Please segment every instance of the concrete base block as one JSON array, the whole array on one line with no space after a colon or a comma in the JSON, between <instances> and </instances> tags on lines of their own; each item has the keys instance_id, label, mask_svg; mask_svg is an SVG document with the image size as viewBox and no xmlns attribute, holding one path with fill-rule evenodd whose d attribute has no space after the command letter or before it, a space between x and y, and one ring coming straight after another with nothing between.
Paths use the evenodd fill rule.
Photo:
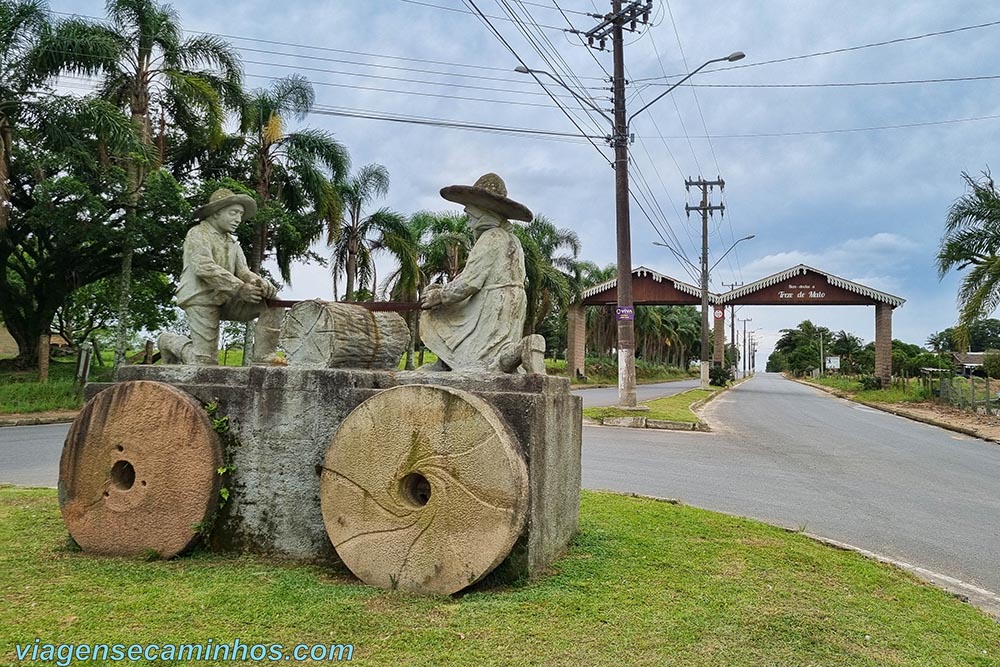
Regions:
<instances>
[{"instance_id":1,"label":"concrete base block","mask_svg":"<svg viewBox=\"0 0 1000 667\"><path fill-rule=\"evenodd\" d=\"M219 550L252 552L307 561L331 560L337 557L325 530L320 507L320 475L326 450L343 419L360 403L384 389L409 384L428 384L468 391L492 405L509 427L528 470L529 500L526 525L510 556L495 570L492 581L505 581L538 573L563 552L577 528L581 478L582 400L570 393L568 379L535 375L500 375L476 373L433 373L282 367L125 366L118 370L117 381L147 380L167 383L187 392L204 403L217 402L219 415L229 417L235 442L225 446L224 459L234 469L227 484L231 495L212 533L212 543ZM110 385L89 384L88 397Z\"/></svg>"}]
</instances>

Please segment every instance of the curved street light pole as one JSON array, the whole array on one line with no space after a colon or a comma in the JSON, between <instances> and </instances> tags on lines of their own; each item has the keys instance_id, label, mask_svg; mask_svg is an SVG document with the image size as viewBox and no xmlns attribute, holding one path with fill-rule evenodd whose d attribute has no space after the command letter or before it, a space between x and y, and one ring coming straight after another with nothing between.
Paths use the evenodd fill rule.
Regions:
<instances>
[{"instance_id":1,"label":"curved street light pole","mask_svg":"<svg viewBox=\"0 0 1000 667\"><path fill-rule=\"evenodd\" d=\"M723 255L719 257L709 270L709 272L713 271L718 265L740 242L750 240L756 237L752 234L735 241L730 247Z\"/></svg>"},{"instance_id":2,"label":"curved street light pole","mask_svg":"<svg viewBox=\"0 0 1000 667\"><path fill-rule=\"evenodd\" d=\"M530 74L538 81L538 74L543 74L567 90L577 99L612 123L610 142L616 152L614 160L616 191L617 282L618 360L619 382L619 407L636 408L635 344L629 211L628 159L629 125L633 118L710 64L724 61L733 62L745 57L744 52L734 52L728 56L707 61L684 77L630 116L626 117L626 107L622 25L616 21L612 28L613 56L613 119L596 106L579 95L557 77L542 70L534 70L524 65L514 68L516 72ZM621 13L621 0L612 0L613 14Z\"/></svg>"}]
</instances>

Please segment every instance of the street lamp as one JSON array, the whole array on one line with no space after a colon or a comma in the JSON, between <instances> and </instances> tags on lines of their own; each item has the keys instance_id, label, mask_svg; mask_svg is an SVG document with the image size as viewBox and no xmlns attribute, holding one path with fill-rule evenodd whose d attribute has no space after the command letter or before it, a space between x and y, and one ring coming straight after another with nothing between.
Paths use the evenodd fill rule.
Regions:
<instances>
[{"instance_id":1,"label":"street lamp","mask_svg":"<svg viewBox=\"0 0 1000 667\"><path fill-rule=\"evenodd\" d=\"M540 85L539 74L545 75L591 109L596 111L606 120L612 123L612 132L608 140L615 150L616 229L617 253L617 298L618 308L616 314L618 325L619 406L626 408L636 408L635 344L629 211L628 161L629 125L636 116L710 64L724 61L733 62L746 57L742 52L734 52L726 57L709 60L685 76L636 112L626 118L625 81L621 26L616 23L613 31L614 53L613 95L614 109L613 119L595 105L581 97L560 79L546 71L529 68L523 63L514 70L519 73L531 74Z\"/></svg>"},{"instance_id":2,"label":"street lamp","mask_svg":"<svg viewBox=\"0 0 1000 667\"><path fill-rule=\"evenodd\" d=\"M723 258L724 259L740 242L753 239L756 236L752 234L737 240L732 245L712 266L709 270L709 273L716 268Z\"/></svg>"}]
</instances>

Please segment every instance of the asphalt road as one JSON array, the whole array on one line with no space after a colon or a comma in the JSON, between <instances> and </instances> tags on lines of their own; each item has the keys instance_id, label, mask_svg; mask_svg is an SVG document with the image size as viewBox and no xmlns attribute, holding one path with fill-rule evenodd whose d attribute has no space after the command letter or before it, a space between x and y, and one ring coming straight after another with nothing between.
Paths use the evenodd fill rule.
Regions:
<instances>
[{"instance_id":1,"label":"asphalt road","mask_svg":"<svg viewBox=\"0 0 1000 667\"><path fill-rule=\"evenodd\" d=\"M620 490L680 499L687 504L755 518L831 538L1000 592L1000 445L971 438L860 406L771 374L760 374L707 405L704 416L716 432L707 434L599 427L584 428L583 477L584 487Z\"/></svg>"},{"instance_id":2,"label":"asphalt road","mask_svg":"<svg viewBox=\"0 0 1000 667\"><path fill-rule=\"evenodd\" d=\"M14 484L22 486L56 486L58 479L58 469L62 446L69 428L69 424L46 425L0 428L0 484Z\"/></svg>"},{"instance_id":3,"label":"asphalt road","mask_svg":"<svg viewBox=\"0 0 1000 667\"><path fill-rule=\"evenodd\" d=\"M774 375L760 374L708 404L704 414L715 433L688 433L604 427L584 427L583 481L586 488L612 489L681 499L688 504L758 519L824 536L951 576L1000 593L1000 446L910 421L841 400ZM49 486L56 485L58 460L68 425L0 428L0 483ZM680 391L679 383L670 383L661 389Z\"/></svg>"},{"instance_id":4,"label":"asphalt road","mask_svg":"<svg viewBox=\"0 0 1000 667\"><path fill-rule=\"evenodd\" d=\"M670 382L637 385L637 400L640 402L664 396L672 395L700 386L700 379L690 379ZM582 397L584 407L598 407L615 405L618 401L618 387L608 387L606 388L579 388L572 391Z\"/></svg>"}]
</instances>

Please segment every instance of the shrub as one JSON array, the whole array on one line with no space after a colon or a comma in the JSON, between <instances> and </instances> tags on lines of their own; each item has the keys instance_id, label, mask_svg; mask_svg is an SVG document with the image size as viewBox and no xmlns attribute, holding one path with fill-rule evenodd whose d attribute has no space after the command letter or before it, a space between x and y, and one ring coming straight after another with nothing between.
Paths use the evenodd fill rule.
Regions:
<instances>
[{"instance_id":1,"label":"shrub","mask_svg":"<svg viewBox=\"0 0 1000 667\"><path fill-rule=\"evenodd\" d=\"M709 373L710 385L723 387L733 380L733 373L730 367L723 365L717 365L710 368Z\"/></svg>"},{"instance_id":2,"label":"shrub","mask_svg":"<svg viewBox=\"0 0 1000 667\"><path fill-rule=\"evenodd\" d=\"M882 381L880 377L872 375L864 375L859 378L859 382L862 390L877 390L882 388Z\"/></svg>"}]
</instances>

